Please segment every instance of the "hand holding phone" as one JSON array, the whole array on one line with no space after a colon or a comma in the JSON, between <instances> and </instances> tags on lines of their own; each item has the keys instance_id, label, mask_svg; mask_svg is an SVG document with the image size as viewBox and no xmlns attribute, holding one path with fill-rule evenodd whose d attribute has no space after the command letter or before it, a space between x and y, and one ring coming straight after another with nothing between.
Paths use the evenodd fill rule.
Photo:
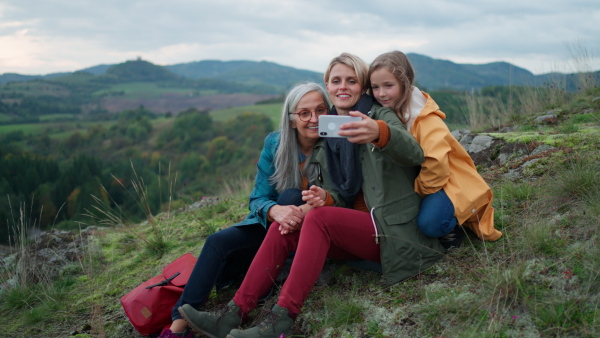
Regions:
<instances>
[{"instance_id":1,"label":"hand holding phone","mask_svg":"<svg viewBox=\"0 0 600 338\"><path fill-rule=\"evenodd\" d=\"M339 135L340 127L342 125L349 122L358 122L362 120L361 117L357 117L344 115L319 115L319 121L318 128L319 136L324 137L347 137Z\"/></svg>"}]
</instances>

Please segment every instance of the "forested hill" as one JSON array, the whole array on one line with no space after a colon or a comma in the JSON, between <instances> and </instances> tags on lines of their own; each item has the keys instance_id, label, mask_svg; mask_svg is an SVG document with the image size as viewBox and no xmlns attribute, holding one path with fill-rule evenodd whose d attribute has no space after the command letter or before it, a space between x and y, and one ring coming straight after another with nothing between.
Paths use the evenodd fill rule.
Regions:
<instances>
[{"instance_id":1,"label":"forested hill","mask_svg":"<svg viewBox=\"0 0 600 338\"><path fill-rule=\"evenodd\" d=\"M572 74L552 73L535 75L529 71L506 62L496 62L484 64L462 64L413 53L407 53L415 68L418 84L428 90L450 89L459 90L478 90L486 86L511 85L536 86L544 85L549 86L564 86L570 91L575 91L579 74ZM233 61L203 60L199 61L164 66L164 68L177 76L188 79L208 79L253 85L269 86L272 90L282 92L291 85L300 81L314 81L321 84L323 80L323 73L299 69L266 61L253 61L243 60ZM59 73L36 76L7 73L0 76L0 85L10 82L29 81L37 79L53 79L70 73ZM79 70L97 76L108 74L114 65L103 64ZM600 79L600 70L593 73L596 79Z\"/></svg>"},{"instance_id":2,"label":"forested hill","mask_svg":"<svg viewBox=\"0 0 600 338\"><path fill-rule=\"evenodd\" d=\"M409 53L408 56L416 71L416 79L420 85L429 90L451 89L456 90L479 90L485 87L494 86L537 86L566 88L570 92L582 89L577 87L581 74L573 74L551 73L535 75L529 71L506 62L496 62L484 64L460 64L445 60L436 59L419 54ZM600 79L600 71L596 71L592 75L596 82Z\"/></svg>"},{"instance_id":3,"label":"forested hill","mask_svg":"<svg viewBox=\"0 0 600 338\"><path fill-rule=\"evenodd\" d=\"M284 66L272 62L262 61L258 62L250 61L230 61L206 60L202 61L165 66L169 70L184 77L193 78L210 78L240 82L245 83L262 83L269 84L286 88L300 81L313 81L319 83L323 83L323 76L321 73Z\"/></svg>"}]
</instances>

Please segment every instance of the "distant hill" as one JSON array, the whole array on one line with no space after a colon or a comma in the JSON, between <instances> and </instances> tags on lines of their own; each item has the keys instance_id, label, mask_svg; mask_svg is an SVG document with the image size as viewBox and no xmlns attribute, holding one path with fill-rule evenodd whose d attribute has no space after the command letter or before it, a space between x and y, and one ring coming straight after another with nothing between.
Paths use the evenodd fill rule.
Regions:
<instances>
[{"instance_id":1,"label":"distant hill","mask_svg":"<svg viewBox=\"0 0 600 338\"><path fill-rule=\"evenodd\" d=\"M137 59L139 60L130 61L109 67L103 75L105 77L117 80L119 82L156 82L177 80L179 76L170 71L166 68L161 66L155 65L147 61Z\"/></svg>"},{"instance_id":2,"label":"distant hill","mask_svg":"<svg viewBox=\"0 0 600 338\"><path fill-rule=\"evenodd\" d=\"M148 65L142 65L148 68L148 73L154 72L161 68L174 75L188 79L208 79L225 81L251 85L268 85L278 92L283 92L296 83L304 81L313 81L319 83L323 83L323 74L321 73L280 65L272 62L262 61L258 62L252 61L229 61L205 60L201 61L164 66L154 66L153 68ZM122 73L122 70L113 68L116 66L131 71L131 67L135 62L129 61L118 65L101 65L80 70L82 72L86 72L98 75L114 74L116 72ZM166 76L166 72L161 72L162 76ZM2 83L2 76L0 76L0 83ZM167 80L166 77L161 80Z\"/></svg>"},{"instance_id":3,"label":"distant hill","mask_svg":"<svg viewBox=\"0 0 600 338\"><path fill-rule=\"evenodd\" d=\"M50 79L67 75L72 74L68 72L63 72L61 73L55 73L44 75L23 75L15 73L5 73L0 76L0 84L5 84L11 82L22 82L35 80L40 79Z\"/></svg>"},{"instance_id":4,"label":"distant hill","mask_svg":"<svg viewBox=\"0 0 600 338\"><path fill-rule=\"evenodd\" d=\"M255 86L265 86L259 91L283 92L292 85L301 81L323 82L322 73L294 68L265 61L229 61L207 60L163 66L159 66L142 60L134 60L115 65L104 64L79 70L100 77L96 80L118 79L120 83L139 81L172 81L178 79L204 80L208 79ZM428 90L450 89L459 90L478 90L487 86L521 85L528 86L550 85L560 83L570 90L576 90L576 80L581 74L570 74L554 73L535 75L524 69L505 62L496 62L484 64L460 64L413 53L407 53L415 68L418 84ZM0 84L46 79L55 79L72 73L59 73L35 76L6 73L0 76ZM591 75L600 80L600 70Z\"/></svg>"},{"instance_id":5,"label":"distant hill","mask_svg":"<svg viewBox=\"0 0 600 338\"><path fill-rule=\"evenodd\" d=\"M496 62L484 64L458 64L450 61L437 59L418 54L408 53L407 55L415 68L416 78L420 85L429 90L449 89L460 90L477 90L487 86L505 86L512 85L529 86L556 85L560 84L569 91L577 91L577 81L581 74L572 74L554 73L535 75L529 71L506 62ZM600 80L600 70L588 75Z\"/></svg>"},{"instance_id":6,"label":"distant hill","mask_svg":"<svg viewBox=\"0 0 600 338\"><path fill-rule=\"evenodd\" d=\"M536 76L530 72L526 70L505 62L498 62L478 65L474 64L458 64L450 61L434 59L420 54L409 53L408 56L415 69L417 82L429 90L435 90L447 88L462 90L479 89L486 86L494 85L527 84L532 85Z\"/></svg>"},{"instance_id":7,"label":"distant hill","mask_svg":"<svg viewBox=\"0 0 600 338\"><path fill-rule=\"evenodd\" d=\"M207 60L195 62L179 64L164 67L175 73L185 77L198 79L203 78L209 78L233 81L245 83L264 83L274 85L286 89L298 82L303 81L313 81L319 83L323 83L323 75L321 73L284 66L272 62L262 61L258 62L252 61L228 61Z\"/></svg>"},{"instance_id":8,"label":"distant hill","mask_svg":"<svg viewBox=\"0 0 600 338\"><path fill-rule=\"evenodd\" d=\"M85 72L90 73L94 75L101 75L105 73L110 67L115 66L111 64L101 64L103 65L99 65L87 68L80 70L81 72Z\"/></svg>"}]
</instances>

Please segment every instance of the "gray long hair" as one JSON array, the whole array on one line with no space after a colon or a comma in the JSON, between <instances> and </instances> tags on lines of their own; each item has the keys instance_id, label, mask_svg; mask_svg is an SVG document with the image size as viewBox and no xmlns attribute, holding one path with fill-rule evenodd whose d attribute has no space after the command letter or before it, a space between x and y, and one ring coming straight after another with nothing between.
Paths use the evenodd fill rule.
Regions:
<instances>
[{"instance_id":1,"label":"gray long hair","mask_svg":"<svg viewBox=\"0 0 600 338\"><path fill-rule=\"evenodd\" d=\"M305 82L293 86L288 92L281 112L280 133L280 139L279 146L275 155L275 172L270 178L270 183L275 184L276 190L280 193L291 188L302 189L302 176L306 177L310 185L315 183L317 178L317 166L306 162L302 173L300 170L298 155L300 151L298 140L297 129L291 127L291 123L294 119L294 115L289 113L294 112L300 100L309 92L316 91L321 95L325 104L329 109L330 105L328 96L324 89L318 84L313 82Z\"/></svg>"}]
</instances>

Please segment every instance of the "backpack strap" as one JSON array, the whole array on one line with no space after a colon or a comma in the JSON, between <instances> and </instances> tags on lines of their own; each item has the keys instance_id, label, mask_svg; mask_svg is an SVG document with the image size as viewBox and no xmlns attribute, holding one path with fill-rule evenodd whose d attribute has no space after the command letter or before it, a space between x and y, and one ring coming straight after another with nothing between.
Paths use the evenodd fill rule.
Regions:
<instances>
[{"instance_id":1,"label":"backpack strap","mask_svg":"<svg viewBox=\"0 0 600 338\"><path fill-rule=\"evenodd\" d=\"M150 289L157 286L164 286L171 282L171 280L172 280L181 274L179 271L172 276L160 282L146 287L146 289Z\"/></svg>"}]
</instances>

